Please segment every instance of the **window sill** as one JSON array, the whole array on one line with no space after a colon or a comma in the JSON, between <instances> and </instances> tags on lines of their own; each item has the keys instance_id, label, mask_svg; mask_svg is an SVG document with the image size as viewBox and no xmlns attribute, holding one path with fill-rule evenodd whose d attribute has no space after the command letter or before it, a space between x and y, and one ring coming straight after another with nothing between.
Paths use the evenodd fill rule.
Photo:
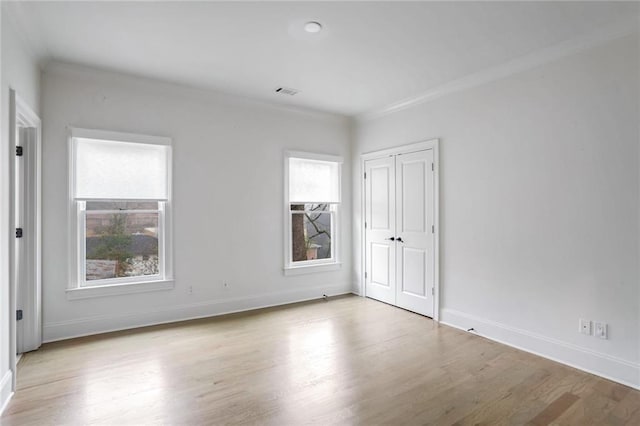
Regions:
<instances>
[{"instance_id":1,"label":"window sill","mask_svg":"<svg viewBox=\"0 0 640 426\"><path fill-rule=\"evenodd\" d=\"M287 267L284 268L284 275L289 276L305 274L323 272L335 271L341 269L342 264L338 262L334 263L322 264Z\"/></svg>"},{"instance_id":2,"label":"window sill","mask_svg":"<svg viewBox=\"0 0 640 426\"><path fill-rule=\"evenodd\" d=\"M67 300L74 300L128 294L166 290L170 290L174 288L174 280L163 280L161 281L155 281L120 284L116 284L100 286L74 288L66 290Z\"/></svg>"}]
</instances>

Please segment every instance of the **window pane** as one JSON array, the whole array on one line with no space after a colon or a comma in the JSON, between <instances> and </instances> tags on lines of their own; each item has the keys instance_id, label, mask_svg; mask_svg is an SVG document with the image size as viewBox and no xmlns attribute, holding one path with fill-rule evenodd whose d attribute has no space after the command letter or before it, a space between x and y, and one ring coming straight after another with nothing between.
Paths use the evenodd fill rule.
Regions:
<instances>
[{"instance_id":1,"label":"window pane","mask_svg":"<svg viewBox=\"0 0 640 426\"><path fill-rule=\"evenodd\" d=\"M86 281L124 277L132 277L159 274L158 255L158 212L140 213L128 211L113 213L95 213L87 210L85 219L86 225L85 231L86 239Z\"/></svg>"},{"instance_id":2,"label":"window pane","mask_svg":"<svg viewBox=\"0 0 640 426\"><path fill-rule=\"evenodd\" d=\"M332 236L332 215L328 210L323 210L321 205L314 205L317 209L304 209L305 205L297 204L291 205L292 255L293 262L297 262L320 259L330 259L332 256L331 244Z\"/></svg>"}]
</instances>

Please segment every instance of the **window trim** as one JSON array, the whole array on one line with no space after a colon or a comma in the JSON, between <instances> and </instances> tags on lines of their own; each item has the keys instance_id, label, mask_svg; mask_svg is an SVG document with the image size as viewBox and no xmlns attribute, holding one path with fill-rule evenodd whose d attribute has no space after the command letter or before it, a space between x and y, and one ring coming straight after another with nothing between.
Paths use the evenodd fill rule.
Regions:
<instances>
[{"instance_id":1,"label":"window trim","mask_svg":"<svg viewBox=\"0 0 640 426\"><path fill-rule=\"evenodd\" d=\"M168 190L168 200L159 202L159 209L163 210L159 215L158 227L163 236L159 242L159 258L164 270L160 274L149 277L132 277L104 280L101 284L83 285L86 281L83 277L84 267L80 258L85 252L85 243L81 238L85 232L79 228L84 225L84 213L80 206L85 200L74 199L75 176L74 138L98 139L134 143L142 143L172 146L172 140L167 137L152 136L90 129L68 127L68 171L69 175L68 190L69 242L68 246L69 260L67 295L68 300L161 290L166 290L174 288L173 268L172 184L172 153L169 149Z\"/></svg>"},{"instance_id":2,"label":"window trim","mask_svg":"<svg viewBox=\"0 0 640 426\"><path fill-rule=\"evenodd\" d=\"M289 199L289 158L295 158L333 162L338 163L338 179L340 192L342 192L342 170L343 158L339 156L287 150L284 156L284 259L284 275L295 275L308 273L323 272L334 270L341 268L341 246L340 231L342 220L342 196L340 193L340 203L329 203L331 207L332 223L332 245L333 257L330 259L319 259L308 261L292 262L292 247L291 240L292 236L291 221L292 212L290 208L291 203Z\"/></svg>"}]
</instances>

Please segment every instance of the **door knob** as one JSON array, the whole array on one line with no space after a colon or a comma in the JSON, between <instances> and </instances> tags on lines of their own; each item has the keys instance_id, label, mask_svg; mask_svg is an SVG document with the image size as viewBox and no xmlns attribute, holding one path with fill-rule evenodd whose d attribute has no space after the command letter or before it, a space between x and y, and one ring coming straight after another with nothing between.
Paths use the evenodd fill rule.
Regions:
<instances>
[{"instance_id":1,"label":"door knob","mask_svg":"<svg viewBox=\"0 0 640 426\"><path fill-rule=\"evenodd\" d=\"M396 239L393 237L389 237L391 238L386 238L386 240L394 241Z\"/></svg>"},{"instance_id":2,"label":"door knob","mask_svg":"<svg viewBox=\"0 0 640 426\"><path fill-rule=\"evenodd\" d=\"M401 237L397 237L396 240L399 242L403 243L404 242Z\"/></svg>"}]
</instances>

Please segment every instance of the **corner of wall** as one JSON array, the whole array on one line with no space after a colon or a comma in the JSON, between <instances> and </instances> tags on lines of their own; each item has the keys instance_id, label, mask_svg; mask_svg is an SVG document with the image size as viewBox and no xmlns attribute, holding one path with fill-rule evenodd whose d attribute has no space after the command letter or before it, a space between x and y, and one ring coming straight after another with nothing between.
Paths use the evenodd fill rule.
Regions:
<instances>
[{"instance_id":1,"label":"corner of wall","mask_svg":"<svg viewBox=\"0 0 640 426\"><path fill-rule=\"evenodd\" d=\"M351 201L351 249L350 253L351 267L352 293L360 296L362 294L360 288L360 273L359 240L360 207L359 190L359 156L357 144L357 129L358 123L356 117L349 117L348 122L348 140L350 152L351 164L351 190L352 194Z\"/></svg>"}]
</instances>

